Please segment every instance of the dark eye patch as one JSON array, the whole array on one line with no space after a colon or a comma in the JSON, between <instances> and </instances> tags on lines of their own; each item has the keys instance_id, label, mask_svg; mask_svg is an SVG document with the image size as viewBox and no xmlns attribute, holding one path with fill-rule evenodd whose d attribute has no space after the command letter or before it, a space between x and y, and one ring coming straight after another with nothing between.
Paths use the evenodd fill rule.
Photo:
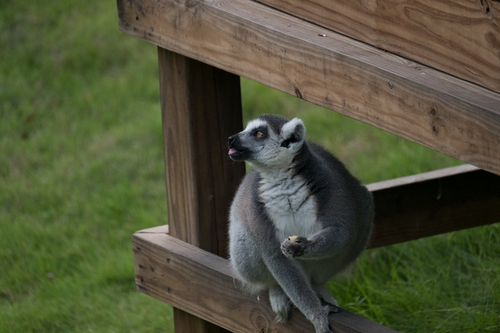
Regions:
<instances>
[{"instance_id":1,"label":"dark eye patch","mask_svg":"<svg viewBox=\"0 0 500 333\"><path fill-rule=\"evenodd\" d=\"M256 129L252 131L252 136L256 137L257 138L263 138L267 136L267 130L268 129L260 127L262 128L256 128Z\"/></svg>"}]
</instances>

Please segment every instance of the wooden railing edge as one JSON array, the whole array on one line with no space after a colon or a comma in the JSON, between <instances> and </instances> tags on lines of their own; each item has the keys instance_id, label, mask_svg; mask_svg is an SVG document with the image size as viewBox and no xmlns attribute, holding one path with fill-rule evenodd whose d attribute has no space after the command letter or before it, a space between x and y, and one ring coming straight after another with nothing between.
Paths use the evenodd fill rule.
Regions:
<instances>
[{"instance_id":1,"label":"wooden railing edge","mask_svg":"<svg viewBox=\"0 0 500 333\"><path fill-rule=\"evenodd\" d=\"M164 228L143 232L133 234L133 243L135 270L135 280L138 291L232 332L240 333L255 332L296 333L314 331L311 324L296 308L289 323L277 323L273 320L275 316L269 305L267 292L262 292L256 295L250 295L243 290L240 283L231 273L229 261L166 234ZM346 310L330 315L330 324L336 333L389 333L395 331Z\"/></svg>"}]
</instances>

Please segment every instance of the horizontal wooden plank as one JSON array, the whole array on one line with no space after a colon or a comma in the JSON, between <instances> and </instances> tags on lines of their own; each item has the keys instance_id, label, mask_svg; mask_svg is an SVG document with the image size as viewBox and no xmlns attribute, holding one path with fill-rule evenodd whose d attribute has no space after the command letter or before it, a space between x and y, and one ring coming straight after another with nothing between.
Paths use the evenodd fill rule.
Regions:
<instances>
[{"instance_id":1,"label":"horizontal wooden plank","mask_svg":"<svg viewBox=\"0 0 500 333\"><path fill-rule=\"evenodd\" d=\"M469 165L459 166L367 185L374 198L376 213L374 231L369 247L378 247L417 239L448 232L494 223L500 222L500 176L481 170Z\"/></svg>"},{"instance_id":2,"label":"horizontal wooden plank","mask_svg":"<svg viewBox=\"0 0 500 333\"><path fill-rule=\"evenodd\" d=\"M389 245L478 226L500 222L500 176L485 171L470 165L463 165L370 184L366 185L374 197L376 211L374 232L369 247L371 248ZM139 233L163 233L168 234L168 225L141 231Z\"/></svg>"},{"instance_id":3,"label":"horizontal wooden plank","mask_svg":"<svg viewBox=\"0 0 500 333\"><path fill-rule=\"evenodd\" d=\"M310 323L299 311L295 310L289 323L283 324L274 323L274 315L270 307L267 292L252 296L242 292L238 286L239 282L232 277L229 261L181 241L162 232L150 232L146 231L134 234L133 239L133 245L135 266L135 277L138 290L159 300L236 333L261 332L287 333L312 332L313 328ZM331 325L337 333L371 332L388 333L394 331L344 310L339 313L330 316Z\"/></svg>"},{"instance_id":4,"label":"horizontal wooden plank","mask_svg":"<svg viewBox=\"0 0 500 333\"><path fill-rule=\"evenodd\" d=\"M186 56L251 79L391 132L500 175L500 95L458 79L385 52L252 1L242 0L225 1L221 0L202 1L194 0L118 0L120 28L127 33Z\"/></svg>"},{"instance_id":5,"label":"horizontal wooden plank","mask_svg":"<svg viewBox=\"0 0 500 333\"><path fill-rule=\"evenodd\" d=\"M372 0L338 0L334 1L314 0L257 0L279 9L382 49L395 53L429 66L500 92L500 2L484 0L479 1L461 0L386 0L382 1Z\"/></svg>"}]
</instances>

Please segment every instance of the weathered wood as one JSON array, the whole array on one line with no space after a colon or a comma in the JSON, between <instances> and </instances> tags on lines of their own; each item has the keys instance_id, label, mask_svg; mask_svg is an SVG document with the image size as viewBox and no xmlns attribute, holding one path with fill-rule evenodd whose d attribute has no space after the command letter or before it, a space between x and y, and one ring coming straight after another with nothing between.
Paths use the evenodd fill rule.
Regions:
<instances>
[{"instance_id":1,"label":"weathered wood","mask_svg":"<svg viewBox=\"0 0 500 333\"><path fill-rule=\"evenodd\" d=\"M369 247L378 247L417 239L430 236L477 226L500 222L500 177L469 165L465 165L367 185L374 198L376 213L374 231Z\"/></svg>"},{"instance_id":2,"label":"weathered wood","mask_svg":"<svg viewBox=\"0 0 500 333\"><path fill-rule=\"evenodd\" d=\"M163 120L169 221L171 235L210 252L227 257L227 231L226 227L228 208L245 170L243 164L232 162L227 156L227 137L242 130L242 122L239 77L163 49L159 48L160 89Z\"/></svg>"},{"instance_id":3,"label":"weathered wood","mask_svg":"<svg viewBox=\"0 0 500 333\"><path fill-rule=\"evenodd\" d=\"M312 332L313 328L310 323L299 311L295 310L289 323L285 324L278 324L274 322L274 315L270 307L267 292L252 296L242 292L238 286L239 282L232 277L228 260L218 257L163 233L154 232L150 233L146 230L133 235L136 285L139 291L222 327L232 332L241 333L255 332L294 333ZM330 316L330 322L336 333L373 332L395 332L345 310L341 312Z\"/></svg>"},{"instance_id":4,"label":"weathered wood","mask_svg":"<svg viewBox=\"0 0 500 333\"><path fill-rule=\"evenodd\" d=\"M259 82L391 132L500 175L500 95L450 76L385 52L252 1L236 0L230 1L119 0L120 29L130 34L187 56Z\"/></svg>"},{"instance_id":5,"label":"weathered wood","mask_svg":"<svg viewBox=\"0 0 500 333\"><path fill-rule=\"evenodd\" d=\"M500 2L490 0L383 0L337 0L333 1L315 0L257 0L307 20L388 51L395 53L429 66L500 92Z\"/></svg>"},{"instance_id":6,"label":"weathered wood","mask_svg":"<svg viewBox=\"0 0 500 333\"><path fill-rule=\"evenodd\" d=\"M227 157L226 144L228 136L242 129L239 77L163 49L158 49L160 81L160 88L164 138L169 222L171 234L177 238L218 255L227 256L227 233L226 224L228 207L244 172L244 165L233 165ZM176 332L226 332L212 324L175 309L174 314Z\"/></svg>"}]
</instances>

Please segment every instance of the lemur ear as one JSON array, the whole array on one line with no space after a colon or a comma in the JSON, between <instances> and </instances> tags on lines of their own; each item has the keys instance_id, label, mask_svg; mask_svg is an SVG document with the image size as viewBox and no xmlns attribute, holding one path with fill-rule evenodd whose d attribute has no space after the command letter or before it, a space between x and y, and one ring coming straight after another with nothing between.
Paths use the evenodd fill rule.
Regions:
<instances>
[{"instance_id":1,"label":"lemur ear","mask_svg":"<svg viewBox=\"0 0 500 333\"><path fill-rule=\"evenodd\" d=\"M281 131L281 135L282 141L281 146L289 149L292 144L301 143L304 141L305 135L305 128L304 124L302 120L298 118L294 118L283 125Z\"/></svg>"}]
</instances>

